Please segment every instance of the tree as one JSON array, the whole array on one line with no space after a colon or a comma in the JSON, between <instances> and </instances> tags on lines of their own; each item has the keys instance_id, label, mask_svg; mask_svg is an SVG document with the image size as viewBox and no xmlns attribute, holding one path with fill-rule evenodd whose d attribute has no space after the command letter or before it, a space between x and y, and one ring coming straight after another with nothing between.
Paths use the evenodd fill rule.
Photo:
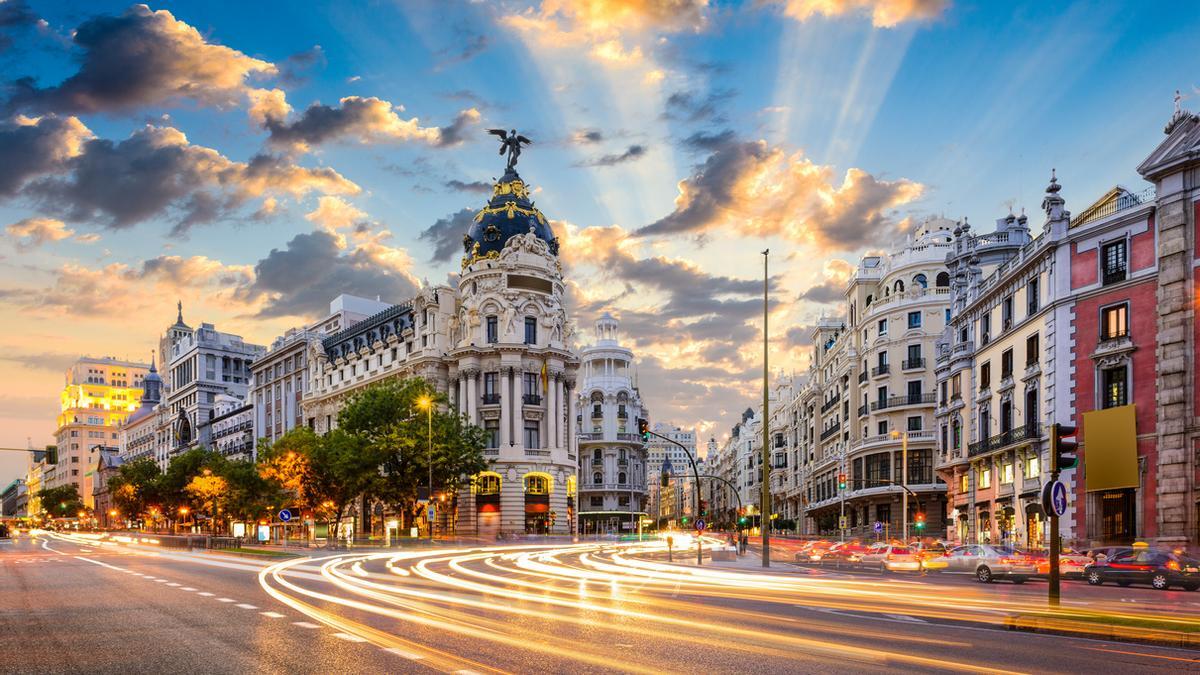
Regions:
<instances>
[{"instance_id":1,"label":"tree","mask_svg":"<svg viewBox=\"0 0 1200 675\"><path fill-rule=\"evenodd\" d=\"M209 470L204 470L201 474L193 477L183 490L190 496L194 504L209 517L212 524L211 531L215 534L219 508L218 504L228 489L228 482L222 476L214 474Z\"/></svg>"},{"instance_id":2,"label":"tree","mask_svg":"<svg viewBox=\"0 0 1200 675\"><path fill-rule=\"evenodd\" d=\"M150 505L160 502L161 484L162 474L154 461L148 458L142 458L118 466L116 475L111 476L108 481L108 488L114 502L121 511L134 518L146 513Z\"/></svg>"},{"instance_id":3,"label":"tree","mask_svg":"<svg viewBox=\"0 0 1200 675\"><path fill-rule=\"evenodd\" d=\"M206 469L211 473L219 475L227 461L221 454L201 447L188 450L172 458L165 472L161 477L159 495L164 513L173 514L178 512L179 507L191 504L191 497L186 489L192 479L203 474Z\"/></svg>"},{"instance_id":4,"label":"tree","mask_svg":"<svg viewBox=\"0 0 1200 675\"><path fill-rule=\"evenodd\" d=\"M464 417L443 410L448 401L421 377L402 380L391 380L365 388L351 397L338 416L338 428L359 438L377 455L382 457L382 471L373 482L370 494L410 515L416 514L420 489L430 487L430 455L432 450L433 489L453 496L460 488L465 479L486 469L488 465L482 454L487 438L485 430L466 422ZM433 406L431 413L420 405L423 399Z\"/></svg>"},{"instance_id":5,"label":"tree","mask_svg":"<svg viewBox=\"0 0 1200 675\"><path fill-rule=\"evenodd\" d=\"M85 509L77 488L74 484L68 484L57 487L41 489L37 494L44 512L49 518L60 518L75 517Z\"/></svg>"},{"instance_id":6,"label":"tree","mask_svg":"<svg viewBox=\"0 0 1200 675\"><path fill-rule=\"evenodd\" d=\"M262 476L258 467L253 461L229 461L221 472L228 485L228 491L221 503L226 515L234 519L253 522L271 511L272 507L281 505L286 495L277 483Z\"/></svg>"}]
</instances>

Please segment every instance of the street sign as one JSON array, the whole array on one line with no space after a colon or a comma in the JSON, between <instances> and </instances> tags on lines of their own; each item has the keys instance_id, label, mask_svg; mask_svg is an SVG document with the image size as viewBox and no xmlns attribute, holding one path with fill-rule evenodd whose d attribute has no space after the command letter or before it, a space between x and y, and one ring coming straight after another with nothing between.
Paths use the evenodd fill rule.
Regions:
<instances>
[{"instance_id":1,"label":"street sign","mask_svg":"<svg viewBox=\"0 0 1200 675\"><path fill-rule=\"evenodd\" d=\"M432 503L428 506L427 517L429 521L433 521L435 517L435 507Z\"/></svg>"},{"instance_id":2,"label":"street sign","mask_svg":"<svg viewBox=\"0 0 1200 675\"><path fill-rule=\"evenodd\" d=\"M882 533L884 529L883 523L879 521L876 521L873 526L873 529L876 534Z\"/></svg>"},{"instance_id":3,"label":"street sign","mask_svg":"<svg viewBox=\"0 0 1200 675\"><path fill-rule=\"evenodd\" d=\"M1047 512L1060 517L1066 513L1068 500L1067 495L1067 490L1064 484L1058 480L1053 480L1044 487L1042 496L1043 506Z\"/></svg>"},{"instance_id":4,"label":"street sign","mask_svg":"<svg viewBox=\"0 0 1200 675\"><path fill-rule=\"evenodd\" d=\"M279 511L278 516L279 520L283 522L289 522L292 518L292 512L288 509L283 509Z\"/></svg>"},{"instance_id":5,"label":"street sign","mask_svg":"<svg viewBox=\"0 0 1200 675\"><path fill-rule=\"evenodd\" d=\"M698 531L702 531L705 529L706 525L705 521L702 519L697 519L695 522L695 529Z\"/></svg>"},{"instance_id":6,"label":"street sign","mask_svg":"<svg viewBox=\"0 0 1200 675\"><path fill-rule=\"evenodd\" d=\"M839 528L843 530L848 529L848 519L845 515L839 517Z\"/></svg>"}]
</instances>

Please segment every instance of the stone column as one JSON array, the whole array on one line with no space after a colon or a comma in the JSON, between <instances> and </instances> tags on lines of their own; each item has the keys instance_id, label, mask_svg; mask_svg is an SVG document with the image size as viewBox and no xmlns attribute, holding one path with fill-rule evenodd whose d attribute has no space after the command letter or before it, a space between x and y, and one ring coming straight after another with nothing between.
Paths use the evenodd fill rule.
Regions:
<instances>
[{"instance_id":1,"label":"stone column","mask_svg":"<svg viewBox=\"0 0 1200 675\"><path fill-rule=\"evenodd\" d=\"M512 414L514 407L511 384L511 367L501 367L500 407L501 412L500 421L500 444L502 448L508 447L512 441L511 426ZM520 411L519 405L514 409Z\"/></svg>"},{"instance_id":2,"label":"stone column","mask_svg":"<svg viewBox=\"0 0 1200 675\"><path fill-rule=\"evenodd\" d=\"M569 408L569 403L565 398L564 383L560 375L555 381L554 385L556 392L556 398L557 404L556 415L558 434L556 441L560 447L569 448L569 442L565 440L569 436L571 427L571 422L570 418L564 419L564 411Z\"/></svg>"},{"instance_id":3,"label":"stone column","mask_svg":"<svg viewBox=\"0 0 1200 675\"><path fill-rule=\"evenodd\" d=\"M478 424L479 421L477 416L478 400L477 388L476 388L478 373L477 371L472 370L467 372L466 383L466 393L467 413L469 421L473 424Z\"/></svg>"},{"instance_id":4,"label":"stone column","mask_svg":"<svg viewBox=\"0 0 1200 675\"><path fill-rule=\"evenodd\" d=\"M564 437L566 446L568 453L577 455L576 446L575 421L577 414L577 398L574 394L574 387L570 384L565 384L565 391L567 406L566 432Z\"/></svg>"},{"instance_id":5,"label":"stone column","mask_svg":"<svg viewBox=\"0 0 1200 675\"><path fill-rule=\"evenodd\" d=\"M558 402L556 388L556 376L552 376L548 384L546 391L547 399L545 403L546 433L545 447L550 448L556 448L560 447L558 443L557 430L557 416Z\"/></svg>"}]
</instances>

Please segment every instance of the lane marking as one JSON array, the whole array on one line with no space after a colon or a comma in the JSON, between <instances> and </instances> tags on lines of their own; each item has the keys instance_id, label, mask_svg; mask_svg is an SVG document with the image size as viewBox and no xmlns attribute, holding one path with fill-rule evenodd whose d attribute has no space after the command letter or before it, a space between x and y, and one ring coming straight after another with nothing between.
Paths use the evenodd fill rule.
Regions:
<instances>
[{"instance_id":1,"label":"lane marking","mask_svg":"<svg viewBox=\"0 0 1200 675\"><path fill-rule=\"evenodd\" d=\"M333 634L333 636L346 641L353 642L366 642L368 641L360 636L348 633L338 632Z\"/></svg>"},{"instance_id":2,"label":"lane marking","mask_svg":"<svg viewBox=\"0 0 1200 675\"><path fill-rule=\"evenodd\" d=\"M231 603L235 602L235 600L231 598L224 597L216 599L220 602L227 603Z\"/></svg>"},{"instance_id":3,"label":"lane marking","mask_svg":"<svg viewBox=\"0 0 1200 675\"><path fill-rule=\"evenodd\" d=\"M1167 660L1187 662L1195 663L1200 662L1200 659L1194 658L1186 658L1176 657L1147 653L1131 651L1111 649L1098 647L1083 647L1084 649L1128 655L1132 655L1162 659Z\"/></svg>"},{"instance_id":4,"label":"lane marking","mask_svg":"<svg viewBox=\"0 0 1200 675\"><path fill-rule=\"evenodd\" d=\"M169 582L165 579L159 578L154 580L157 583L167 583Z\"/></svg>"},{"instance_id":5,"label":"lane marking","mask_svg":"<svg viewBox=\"0 0 1200 675\"><path fill-rule=\"evenodd\" d=\"M919 618L906 615L898 614L890 614L885 614L885 616L901 621L917 623L928 623L928 621Z\"/></svg>"},{"instance_id":6,"label":"lane marking","mask_svg":"<svg viewBox=\"0 0 1200 675\"><path fill-rule=\"evenodd\" d=\"M214 595L213 593L207 592L199 592L198 595L205 597L213 597Z\"/></svg>"},{"instance_id":7,"label":"lane marking","mask_svg":"<svg viewBox=\"0 0 1200 675\"><path fill-rule=\"evenodd\" d=\"M409 660L420 660L424 658L423 655L405 650L397 647L385 648L384 651L391 653Z\"/></svg>"},{"instance_id":8,"label":"lane marking","mask_svg":"<svg viewBox=\"0 0 1200 675\"><path fill-rule=\"evenodd\" d=\"M181 584L173 582L167 583L168 588L169 587L179 587L182 585Z\"/></svg>"},{"instance_id":9,"label":"lane marking","mask_svg":"<svg viewBox=\"0 0 1200 675\"><path fill-rule=\"evenodd\" d=\"M283 614L271 611L266 611L259 613L271 619L285 618Z\"/></svg>"},{"instance_id":10,"label":"lane marking","mask_svg":"<svg viewBox=\"0 0 1200 675\"><path fill-rule=\"evenodd\" d=\"M243 609L257 609L257 607L253 605L245 603L240 603L236 605L236 606Z\"/></svg>"},{"instance_id":11,"label":"lane marking","mask_svg":"<svg viewBox=\"0 0 1200 675\"><path fill-rule=\"evenodd\" d=\"M198 589L196 589L192 587L181 587L180 590L188 592L194 592Z\"/></svg>"},{"instance_id":12,"label":"lane marking","mask_svg":"<svg viewBox=\"0 0 1200 675\"><path fill-rule=\"evenodd\" d=\"M309 622L302 621L293 622L293 625L303 628L311 629L315 629L320 628L320 625Z\"/></svg>"}]
</instances>

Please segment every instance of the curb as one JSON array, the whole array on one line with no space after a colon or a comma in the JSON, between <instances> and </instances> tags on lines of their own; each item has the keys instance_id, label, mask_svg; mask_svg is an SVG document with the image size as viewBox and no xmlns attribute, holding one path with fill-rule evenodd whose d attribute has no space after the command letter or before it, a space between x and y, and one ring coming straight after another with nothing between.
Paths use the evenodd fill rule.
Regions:
<instances>
[{"instance_id":1,"label":"curb","mask_svg":"<svg viewBox=\"0 0 1200 675\"><path fill-rule=\"evenodd\" d=\"M1076 622L1039 616L1017 616L1008 616L1003 623L1006 630L1052 635L1110 640L1110 641L1200 650L1200 633L1189 633L1177 631L1144 629L1133 627L1096 623Z\"/></svg>"}]
</instances>

